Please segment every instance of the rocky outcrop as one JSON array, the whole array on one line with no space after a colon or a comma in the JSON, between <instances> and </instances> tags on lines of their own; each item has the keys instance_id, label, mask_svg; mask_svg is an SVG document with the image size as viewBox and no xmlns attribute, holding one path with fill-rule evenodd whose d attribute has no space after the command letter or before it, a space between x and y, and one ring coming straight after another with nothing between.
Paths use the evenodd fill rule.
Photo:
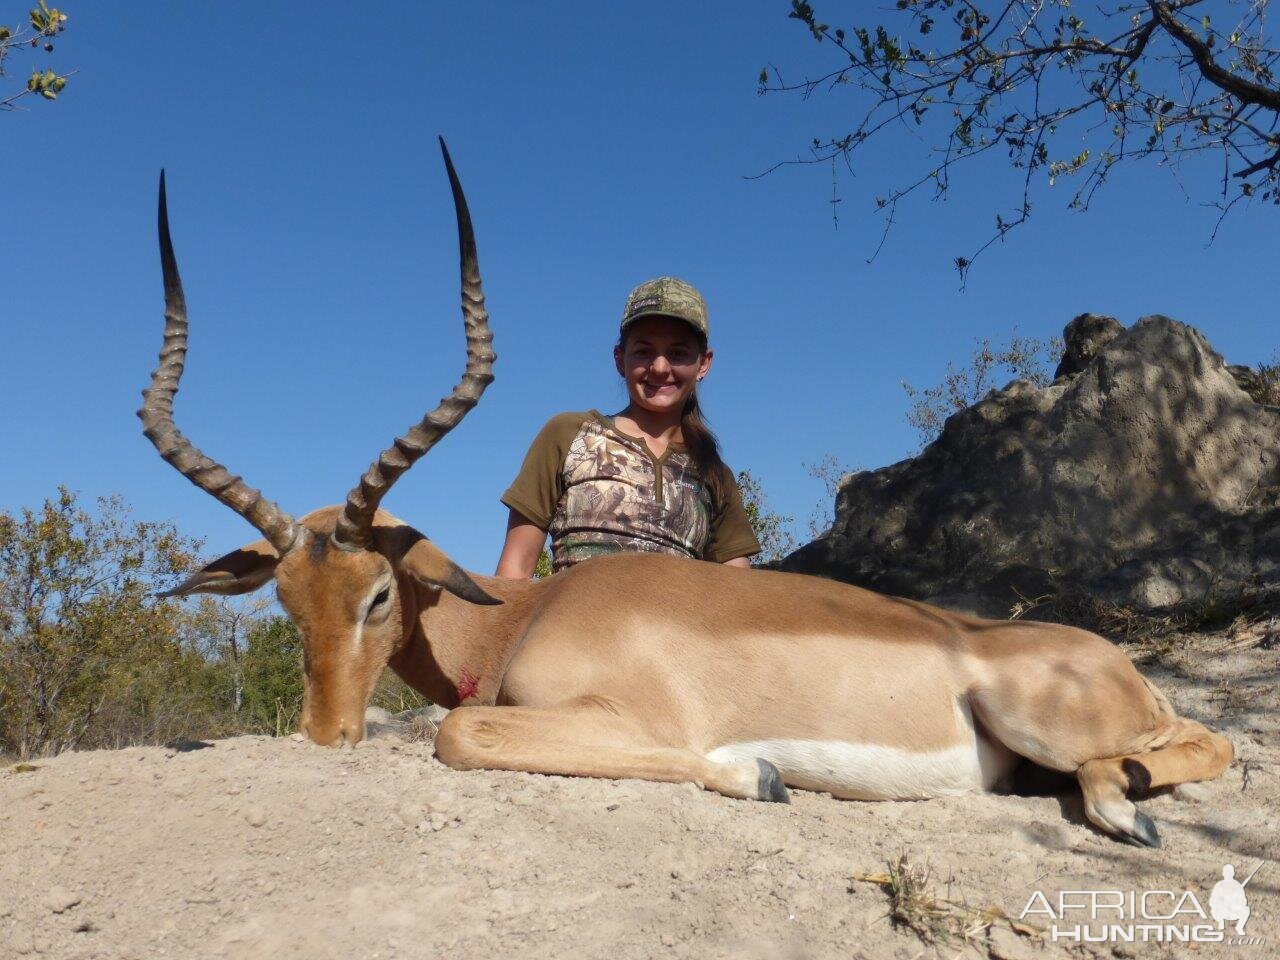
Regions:
<instances>
[{"instance_id":1,"label":"rocky outcrop","mask_svg":"<svg viewBox=\"0 0 1280 960\"><path fill-rule=\"evenodd\" d=\"M787 558L783 568L828 576L887 592L1001 616L1022 599L1083 593L1157 611L1280 581L1280 408L1255 402L1198 331L1163 316L1148 316L1126 330L1111 318L1085 314L1065 329L1066 351L1055 382L1041 389L1018 380L949 418L940 437L917 456L886 468L853 474L840 485L832 530Z\"/></svg>"},{"instance_id":2,"label":"rocky outcrop","mask_svg":"<svg viewBox=\"0 0 1280 960\"><path fill-rule=\"evenodd\" d=\"M1085 313L1074 318L1063 330L1064 349L1063 356L1054 374L1055 380L1073 376L1083 371L1102 349L1124 331L1124 327L1113 317Z\"/></svg>"}]
</instances>

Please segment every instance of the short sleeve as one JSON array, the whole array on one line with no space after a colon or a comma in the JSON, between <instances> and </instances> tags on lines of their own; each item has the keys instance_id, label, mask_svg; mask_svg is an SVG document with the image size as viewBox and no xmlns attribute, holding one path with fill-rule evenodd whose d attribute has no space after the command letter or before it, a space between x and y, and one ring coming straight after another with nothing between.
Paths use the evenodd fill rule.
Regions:
<instances>
[{"instance_id":1,"label":"short sleeve","mask_svg":"<svg viewBox=\"0 0 1280 960\"><path fill-rule=\"evenodd\" d=\"M569 447L586 417L586 413L563 413L554 417L545 424L532 443L516 478L502 496L501 501L544 530L549 527L558 503L564 492L564 483L562 470Z\"/></svg>"},{"instance_id":2,"label":"short sleeve","mask_svg":"<svg viewBox=\"0 0 1280 960\"><path fill-rule=\"evenodd\" d=\"M741 491L731 473L727 468L724 472L723 503L712 519L708 542L704 554L706 560L723 563L736 558L760 553L762 548L755 535L742 500Z\"/></svg>"}]
</instances>

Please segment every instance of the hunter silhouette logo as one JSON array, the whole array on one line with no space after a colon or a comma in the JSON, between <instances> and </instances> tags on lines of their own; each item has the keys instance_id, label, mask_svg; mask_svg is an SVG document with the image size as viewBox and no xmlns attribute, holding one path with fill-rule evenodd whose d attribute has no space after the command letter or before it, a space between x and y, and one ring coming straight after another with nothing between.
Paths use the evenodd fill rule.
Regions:
<instances>
[{"instance_id":1,"label":"hunter silhouette logo","mask_svg":"<svg viewBox=\"0 0 1280 960\"><path fill-rule=\"evenodd\" d=\"M1243 883L1234 880L1235 870L1234 864L1226 864L1223 868L1223 879L1216 883L1209 898L1210 913L1220 929L1224 929L1226 921L1235 921L1237 935L1243 936L1245 932L1244 928L1250 914L1245 888L1261 866L1261 861Z\"/></svg>"},{"instance_id":2,"label":"hunter silhouette logo","mask_svg":"<svg viewBox=\"0 0 1280 960\"><path fill-rule=\"evenodd\" d=\"M1213 885L1206 907L1191 889L1115 890L1062 890L1053 900L1040 891L1033 892L1018 919L1041 918L1049 921L1050 940L1083 943L1224 943L1229 945L1256 946L1265 944L1265 938L1245 936L1245 926L1251 914L1245 889L1266 860L1259 862L1242 882L1235 879L1235 865L1226 863L1222 869L1222 878Z\"/></svg>"}]
</instances>

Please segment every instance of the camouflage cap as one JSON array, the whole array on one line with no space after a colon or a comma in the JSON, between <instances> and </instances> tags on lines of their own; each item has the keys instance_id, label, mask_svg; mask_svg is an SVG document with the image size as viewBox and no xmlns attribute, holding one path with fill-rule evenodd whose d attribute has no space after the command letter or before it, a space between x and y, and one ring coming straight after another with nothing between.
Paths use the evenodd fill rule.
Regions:
<instances>
[{"instance_id":1,"label":"camouflage cap","mask_svg":"<svg viewBox=\"0 0 1280 960\"><path fill-rule=\"evenodd\" d=\"M640 318L650 316L667 316L682 320L691 325L705 337L709 336L709 330L707 309L702 296L693 286L682 280L674 277L661 277L644 282L634 288L628 297L621 323L621 330Z\"/></svg>"}]
</instances>

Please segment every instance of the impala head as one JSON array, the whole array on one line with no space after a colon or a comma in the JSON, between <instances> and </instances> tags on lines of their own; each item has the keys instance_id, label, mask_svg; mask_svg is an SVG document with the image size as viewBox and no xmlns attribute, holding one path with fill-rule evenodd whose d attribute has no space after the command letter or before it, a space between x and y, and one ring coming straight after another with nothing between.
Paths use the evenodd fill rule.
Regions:
<instances>
[{"instance_id":1,"label":"impala head","mask_svg":"<svg viewBox=\"0 0 1280 960\"><path fill-rule=\"evenodd\" d=\"M305 653L305 696L300 729L318 744L354 743L363 737L365 704L389 658L406 642L421 599L430 604L442 589L477 604L498 603L421 534L378 508L392 484L465 416L492 380L493 355L472 228L465 199L447 150L441 141L458 221L467 363L462 380L444 400L381 453L348 495L344 506L325 507L296 520L219 464L206 457L177 430L171 414L186 356L188 324L184 297L169 232L164 178L161 174L158 221L166 304L163 348L140 412L145 434L162 456L182 474L252 523L265 537L212 562L164 596L209 593L235 595L258 589L274 578L281 603L299 629Z\"/></svg>"}]
</instances>

